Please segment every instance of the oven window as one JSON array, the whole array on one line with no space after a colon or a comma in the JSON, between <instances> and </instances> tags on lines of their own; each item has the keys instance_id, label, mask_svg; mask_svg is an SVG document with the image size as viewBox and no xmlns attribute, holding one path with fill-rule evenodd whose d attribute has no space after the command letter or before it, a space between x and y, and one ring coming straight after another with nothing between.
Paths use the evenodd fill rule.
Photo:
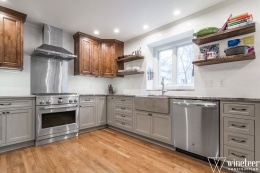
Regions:
<instances>
[{"instance_id":1,"label":"oven window","mask_svg":"<svg viewBox=\"0 0 260 173\"><path fill-rule=\"evenodd\" d=\"M42 128L48 128L58 126L65 125L73 123L76 123L76 111L68 111L64 112L60 112L50 113L46 113L42 114Z\"/></svg>"}]
</instances>

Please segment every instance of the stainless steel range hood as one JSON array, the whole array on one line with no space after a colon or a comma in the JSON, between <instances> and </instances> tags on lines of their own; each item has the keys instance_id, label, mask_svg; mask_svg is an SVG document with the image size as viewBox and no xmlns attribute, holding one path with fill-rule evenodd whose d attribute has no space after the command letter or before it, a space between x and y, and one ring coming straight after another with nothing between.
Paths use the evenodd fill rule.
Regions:
<instances>
[{"instance_id":1,"label":"stainless steel range hood","mask_svg":"<svg viewBox=\"0 0 260 173\"><path fill-rule=\"evenodd\" d=\"M55 59L65 59L70 60L76 58L77 56L71 53L62 47L63 45L63 30L47 24L44 24L43 29L43 44L34 50L34 51L31 56L36 57L57 58Z\"/></svg>"}]
</instances>

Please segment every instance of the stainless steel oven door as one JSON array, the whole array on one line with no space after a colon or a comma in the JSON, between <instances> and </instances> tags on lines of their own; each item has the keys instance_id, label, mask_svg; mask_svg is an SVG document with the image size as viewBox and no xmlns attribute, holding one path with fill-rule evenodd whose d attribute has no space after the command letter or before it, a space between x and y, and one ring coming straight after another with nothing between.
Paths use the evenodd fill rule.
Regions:
<instances>
[{"instance_id":1,"label":"stainless steel oven door","mask_svg":"<svg viewBox=\"0 0 260 173\"><path fill-rule=\"evenodd\" d=\"M65 104L63 105L59 105L41 106L37 106L36 109L36 114L37 118L36 123L36 135L37 139L44 139L61 135L68 134L71 132L78 132L79 125L78 114L78 105L74 104Z\"/></svg>"}]
</instances>

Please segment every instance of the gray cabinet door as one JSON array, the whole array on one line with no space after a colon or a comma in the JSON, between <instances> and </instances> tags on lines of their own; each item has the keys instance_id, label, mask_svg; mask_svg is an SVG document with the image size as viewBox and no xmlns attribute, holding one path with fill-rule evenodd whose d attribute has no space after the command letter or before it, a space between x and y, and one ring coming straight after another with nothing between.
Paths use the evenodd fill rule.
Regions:
<instances>
[{"instance_id":1,"label":"gray cabinet door","mask_svg":"<svg viewBox=\"0 0 260 173\"><path fill-rule=\"evenodd\" d=\"M151 135L152 137L161 141L166 141L170 142L171 140L171 117L169 115L153 114L152 115L152 124Z\"/></svg>"},{"instance_id":2,"label":"gray cabinet door","mask_svg":"<svg viewBox=\"0 0 260 173\"><path fill-rule=\"evenodd\" d=\"M97 125L102 125L106 124L106 97L98 97L96 98L97 106Z\"/></svg>"},{"instance_id":3,"label":"gray cabinet door","mask_svg":"<svg viewBox=\"0 0 260 173\"><path fill-rule=\"evenodd\" d=\"M96 126L96 108L94 103L89 104L81 105L79 111L79 125L80 129L82 129Z\"/></svg>"},{"instance_id":4,"label":"gray cabinet door","mask_svg":"<svg viewBox=\"0 0 260 173\"><path fill-rule=\"evenodd\" d=\"M6 124L6 141L7 143L20 142L32 139L34 139L34 120L33 109L31 108L32 109L17 110L7 111L6 114L6 119L7 117Z\"/></svg>"},{"instance_id":5,"label":"gray cabinet door","mask_svg":"<svg viewBox=\"0 0 260 173\"><path fill-rule=\"evenodd\" d=\"M134 131L139 134L147 136L150 136L151 132L151 117L148 113L144 112L142 112L136 111L135 118L135 122Z\"/></svg>"},{"instance_id":6,"label":"gray cabinet door","mask_svg":"<svg viewBox=\"0 0 260 173\"><path fill-rule=\"evenodd\" d=\"M107 124L112 125L114 125L114 97L112 96L108 96L107 99Z\"/></svg>"},{"instance_id":7,"label":"gray cabinet door","mask_svg":"<svg viewBox=\"0 0 260 173\"><path fill-rule=\"evenodd\" d=\"M5 130L6 126L5 127L6 124L6 118L5 120L6 116L1 112L0 113L0 145L5 143L5 138L6 128Z\"/></svg>"}]
</instances>

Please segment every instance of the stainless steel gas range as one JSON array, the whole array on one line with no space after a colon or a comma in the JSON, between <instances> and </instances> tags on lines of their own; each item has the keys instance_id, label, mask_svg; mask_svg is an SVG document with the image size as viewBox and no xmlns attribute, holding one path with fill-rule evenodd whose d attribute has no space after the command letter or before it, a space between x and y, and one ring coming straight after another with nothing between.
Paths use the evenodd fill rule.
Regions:
<instances>
[{"instance_id":1,"label":"stainless steel gas range","mask_svg":"<svg viewBox=\"0 0 260 173\"><path fill-rule=\"evenodd\" d=\"M40 94L36 96L36 144L37 146L73 137L78 136L79 123L78 114L78 104L79 96L76 94L54 94L42 95Z\"/></svg>"}]
</instances>

